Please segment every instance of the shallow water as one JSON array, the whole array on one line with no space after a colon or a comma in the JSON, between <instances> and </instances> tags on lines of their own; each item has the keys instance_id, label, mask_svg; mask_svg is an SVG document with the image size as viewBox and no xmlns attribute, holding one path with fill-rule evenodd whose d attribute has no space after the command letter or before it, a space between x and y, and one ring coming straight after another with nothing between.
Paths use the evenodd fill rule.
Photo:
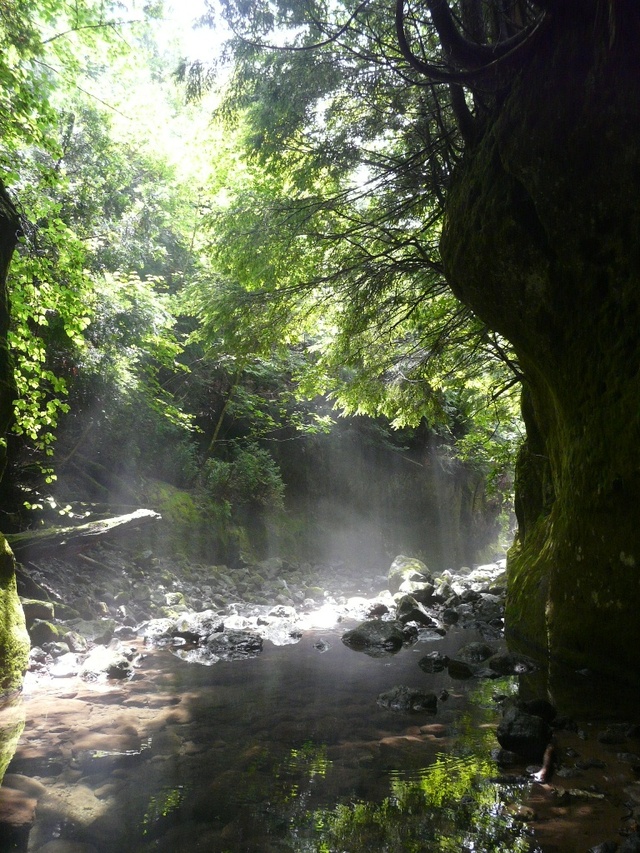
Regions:
<instances>
[{"instance_id":1,"label":"shallow water","mask_svg":"<svg viewBox=\"0 0 640 853\"><path fill-rule=\"evenodd\" d=\"M447 673L425 674L416 662L434 648L452 657L459 646L481 638L471 630L453 629L441 640L419 643L392 656L376 658L350 650L340 640L344 625L332 630L306 633L296 645L266 646L259 657L207 667L182 661L167 649L148 649L130 682L104 685L29 675L20 705L11 712L24 715L25 727L0 792L0 802L33 811L32 827L5 840L0 849L51 853L242 852L343 853L370 851L558 851L588 850L587 837L570 829L577 809L554 802L549 789L509 777L496 783L497 768L490 759L498 716L495 697L517 691L516 679L453 681ZM398 714L376 705L377 695L401 684L442 694L436 714ZM595 808L607 808L599 818L604 840L621 813L596 799L581 804L587 824ZM546 828L524 823L521 801L533 802L545 815Z\"/></svg>"}]
</instances>

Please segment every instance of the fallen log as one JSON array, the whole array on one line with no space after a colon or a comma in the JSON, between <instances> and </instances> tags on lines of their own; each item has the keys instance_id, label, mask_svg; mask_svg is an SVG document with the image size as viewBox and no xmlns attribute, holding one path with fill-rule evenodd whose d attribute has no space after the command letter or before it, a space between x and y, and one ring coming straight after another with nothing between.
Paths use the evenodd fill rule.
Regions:
<instances>
[{"instance_id":1,"label":"fallen log","mask_svg":"<svg viewBox=\"0 0 640 853\"><path fill-rule=\"evenodd\" d=\"M83 523L75 526L61 527L48 527L37 530L29 530L14 534L6 534L6 538L15 555L34 550L48 550L67 546L72 544L80 546L91 542L100 537L101 541L115 532L122 533L125 526L132 526L136 529L153 521L161 519L161 515L153 510L145 509L138 509L132 513Z\"/></svg>"}]
</instances>

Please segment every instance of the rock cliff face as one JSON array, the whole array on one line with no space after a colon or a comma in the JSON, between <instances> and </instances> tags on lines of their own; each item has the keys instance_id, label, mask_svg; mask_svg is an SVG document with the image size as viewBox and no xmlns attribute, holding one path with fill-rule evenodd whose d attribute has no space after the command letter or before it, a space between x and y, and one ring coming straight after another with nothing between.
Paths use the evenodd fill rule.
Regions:
<instances>
[{"instance_id":1,"label":"rock cliff face","mask_svg":"<svg viewBox=\"0 0 640 853\"><path fill-rule=\"evenodd\" d=\"M15 563L13 555L4 537L0 533L0 704L3 697L14 692L20 688L27 665L30 644L26 629L24 615L16 588Z\"/></svg>"},{"instance_id":2,"label":"rock cliff face","mask_svg":"<svg viewBox=\"0 0 640 853\"><path fill-rule=\"evenodd\" d=\"M520 532L509 557L508 632L579 665L595 667L616 661L621 672L637 672L638 610L640 603L640 526L636 518L640 491L640 336L640 254L637 237L640 228L640 68L621 28L612 38L605 27L569 14L557 17L487 125L481 140L468 152L452 187L442 245L448 279L459 297L515 346L524 375L524 413L529 434L517 471L517 512Z\"/></svg>"},{"instance_id":3,"label":"rock cliff face","mask_svg":"<svg viewBox=\"0 0 640 853\"><path fill-rule=\"evenodd\" d=\"M3 695L19 689L26 666L29 648L29 641L25 626L24 617L16 589L15 564L11 551L4 538L0 533L0 702ZM19 223L15 209L4 188L0 182L0 477L6 464L6 452L3 438L12 420L15 392L7 335L9 324L9 301L6 282L7 272L16 243Z\"/></svg>"}]
</instances>

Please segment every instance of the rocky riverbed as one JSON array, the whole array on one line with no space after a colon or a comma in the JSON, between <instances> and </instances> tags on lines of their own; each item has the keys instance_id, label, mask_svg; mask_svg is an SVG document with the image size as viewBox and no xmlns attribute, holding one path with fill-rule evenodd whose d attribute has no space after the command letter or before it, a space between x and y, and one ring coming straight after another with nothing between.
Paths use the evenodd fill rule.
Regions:
<instances>
[{"instance_id":1,"label":"rocky riverbed","mask_svg":"<svg viewBox=\"0 0 640 853\"><path fill-rule=\"evenodd\" d=\"M486 728L492 743L484 783L494 778L501 800L499 834L516 825L512 850L576 853L636 850L635 820L640 817L640 744L634 720L564 717L538 690L540 671L534 660L506 649L502 635L503 569L501 562L435 575L415 558L396 557L388 572L349 572L345 566L313 566L274 559L239 567L175 566L147 552L134 558L113 547L97 547L71 561L43 560L19 576L33 647L24 694L30 719L0 793L0 837L13 839L5 849L58 853L108 853L112 850L314 850L312 840L299 847L262 815L254 833L275 832L276 846L241 835L237 802L259 766L266 786L250 803L266 809L268 784L287 754L303 755L312 742L317 768L331 767L337 789L325 796L384 803L388 775L437 765L437 749L460 749L461 720L471 717L474 743ZM133 792L166 763L177 762L186 781L173 788L172 825L155 815L152 841L138 826L147 809ZM137 804L136 838L126 842L114 825L124 790ZM207 784L228 805L229 815L202 797ZM245 675L257 708L254 715L240 686ZM484 717L466 706L473 695L481 696ZM162 812L163 782L149 796ZM276 750L276 764L255 756ZM211 694L209 671L222 680ZM312 789L320 788L318 768L311 773ZM300 657L287 656L285 647L300 647ZM218 768L211 783L206 771L212 761ZM318 670L326 685L317 693Z\"/></svg>"}]
</instances>

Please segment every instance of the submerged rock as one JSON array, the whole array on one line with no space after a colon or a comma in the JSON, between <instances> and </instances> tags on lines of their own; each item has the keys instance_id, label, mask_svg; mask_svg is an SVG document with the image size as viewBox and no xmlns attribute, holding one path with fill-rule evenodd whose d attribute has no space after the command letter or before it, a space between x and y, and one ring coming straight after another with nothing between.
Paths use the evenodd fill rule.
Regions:
<instances>
[{"instance_id":1,"label":"submerged rock","mask_svg":"<svg viewBox=\"0 0 640 853\"><path fill-rule=\"evenodd\" d=\"M449 662L449 657L441 652L435 651L427 654L418 661L418 665L424 672L431 673L439 672L445 669Z\"/></svg>"},{"instance_id":2,"label":"submerged rock","mask_svg":"<svg viewBox=\"0 0 640 853\"><path fill-rule=\"evenodd\" d=\"M377 704L382 707L387 708L395 712L410 713L421 712L436 713L438 701L436 694L431 692L425 692L417 688L413 688L402 685L393 688L389 691L379 694Z\"/></svg>"},{"instance_id":3,"label":"submerged rock","mask_svg":"<svg viewBox=\"0 0 640 853\"><path fill-rule=\"evenodd\" d=\"M482 642L478 641L469 643L459 649L455 659L469 663L480 663L492 657L497 652L494 648Z\"/></svg>"},{"instance_id":4,"label":"submerged rock","mask_svg":"<svg viewBox=\"0 0 640 853\"><path fill-rule=\"evenodd\" d=\"M478 666L467 661L462 660L458 658L456 658L449 660L447 667L449 676L454 679L463 680L474 677L478 671Z\"/></svg>"}]
</instances>

